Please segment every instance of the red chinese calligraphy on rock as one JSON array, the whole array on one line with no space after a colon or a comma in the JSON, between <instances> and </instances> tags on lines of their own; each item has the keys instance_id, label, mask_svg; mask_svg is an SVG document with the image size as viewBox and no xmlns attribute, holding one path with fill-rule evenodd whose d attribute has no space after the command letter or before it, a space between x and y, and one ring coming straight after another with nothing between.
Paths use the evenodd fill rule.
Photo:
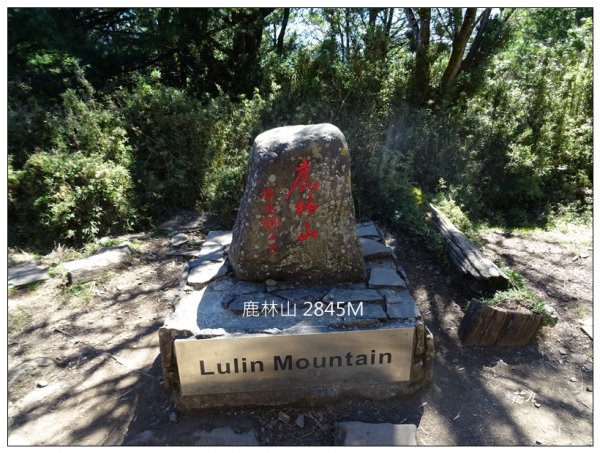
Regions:
<instances>
[{"instance_id":1,"label":"red chinese calligraphy on rock","mask_svg":"<svg viewBox=\"0 0 600 453\"><path fill-rule=\"evenodd\" d=\"M279 252L277 241L278 235L277 230L281 225L281 217L275 214L276 210L274 202L275 196L274 191L272 187L265 187L260 195L261 199L265 201L265 205L263 211L263 215L261 218L261 227L266 230L271 230L267 236L267 247L269 252L275 254Z\"/></svg>"},{"instance_id":2,"label":"red chinese calligraphy on rock","mask_svg":"<svg viewBox=\"0 0 600 453\"><path fill-rule=\"evenodd\" d=\"M309 238L312 237L318 237L318 232L314 231L310 231L310 227L309 222L305 222L305 233L299 235L298 238L300 241L304 241Z\"/></svg>"},{"instance_id":3,"label":"red chinese calligraphy on rock","mask_svg":"<svg viewBox=\"0 0 600 453\"><path fill-rule=\"evenodd\" d=\"M313 181L310 175L310 164L306 159L302 158L299 166L295 168L297 174L293 183L285 197L288 202L293 192L297 189L300 193L302 198L295 205L296 210L295 215L299 216L306 212L309 217L319 208L320 204L314 204L315 200L312 192L316 190L320 187L319 181ZM310 231L310 223L305 221L305 232L298 235L298 241L304 241L311 237L318 237L318 231ZM308 196L307 199L303 196L308 189Z\"/></svg>"},{"instance_id":4,"label":"red chinese calligraphy on rock","mask_svg":"<svg viewBox=\"0 0 600 453\"><path fill-rule=\"evenodd\" d=\"M319 181L315 181L314 185L311 186L312 180L310 177L310 163L306 159L302 158L301 161L302 162L300 166L295 168L297 173L295 180L285 197L287 202L295 189L297 188L301 193L308 189L312 192L320 187Z\"/></svg>"}]
</instances>

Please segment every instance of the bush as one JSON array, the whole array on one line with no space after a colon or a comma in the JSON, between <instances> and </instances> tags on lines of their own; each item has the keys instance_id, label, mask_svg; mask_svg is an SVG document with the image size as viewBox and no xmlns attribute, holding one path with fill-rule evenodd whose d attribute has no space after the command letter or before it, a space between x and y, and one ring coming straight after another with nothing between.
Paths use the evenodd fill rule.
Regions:
<instances>
[{"instance_id":1,"label":"bush","mask_svg":"<svg viewBox=\"0 0 600 453\"><path fill-rule=\"evenodd\" d=\"M162 86L156 72L150 79L139 79L137 87L132 92L122 91L117 95L127 121L127 127L133 150L133 171L135 183L136 203L141 212L154 219L159 218L173 208L193 209L198 206L230 218L243 189L246 159L254 137L260 130L260 114L264 102L257 93L251 100L243 99L239 102L234 102L224 95L210 99L195 99L181 90Z\"/></svg>"},{"instance_id":2,"label":"bush","mask_svg":"<svg viewBox=\"0 0 600 453\"><path fill-rule=\"evenodd\" d=\"M130 173L131 151L119 112L110 103L105 106L101 105L89 94L67 90L63 95L63 104L50 115L48 130L52 132L51 149L47 151L33 150L20 170L9 165L9 191L10 241L38 245L52 245L53 241L80 243L91 240L98 235L130 230L137 222L137 212L133 204L132 181Z\"/></svg>"}]
</instances>

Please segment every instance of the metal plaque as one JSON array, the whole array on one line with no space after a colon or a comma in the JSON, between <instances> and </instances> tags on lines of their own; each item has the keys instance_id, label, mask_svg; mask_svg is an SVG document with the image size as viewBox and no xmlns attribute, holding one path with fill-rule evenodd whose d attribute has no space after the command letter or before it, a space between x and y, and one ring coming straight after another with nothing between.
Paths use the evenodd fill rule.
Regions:
<instances>
[{"instance_id":1,"label":"metal plaque","mask_svg":"<svg viewBox=\"0 0 600 453\"><path fill-rule=\"evenodd\" d=\"M379 383L409 380L413 350L414 327L292 335L251 336L232 338L194 339L175 340L174 344L182 393L183 396L222 393L245 392L262 390L307 387L328 384Z\"/></svg>"}]
</instances>

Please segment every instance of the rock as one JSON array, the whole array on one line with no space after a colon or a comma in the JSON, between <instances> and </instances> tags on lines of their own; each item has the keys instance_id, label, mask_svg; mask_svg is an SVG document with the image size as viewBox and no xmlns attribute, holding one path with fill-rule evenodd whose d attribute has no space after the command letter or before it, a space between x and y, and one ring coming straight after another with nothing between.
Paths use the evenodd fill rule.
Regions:
<instances>
[{"instance_id":1,"label":"rock","mask_svg":"<svg viewBox=\"0 0 600 453\"><path fill-rule=\"evenodd\" d=\"M232 285L232 287L228 289L228 293L234 296L245 294L256 293L262 292L264 289L264 285L260 283L239 281Z\"/></svg>"},{"instance_id":2,"label":"rock","mask_svg":"<svg viewBox=\"0 0 600 453\"><path fill-rule=\"evenodd\" d=\"M288 423L291 421L291 417L287 414L283 412L279 412L278 417L278 419L286 423Z\"/></svg>"},{"instance_id":3,"label":"rock","mask_svg":"<svg viewBox=\"0 0 600 453\"><path fill-rule=\"evenodd\" d=\"M541 406L541 404L537 402L535 402L534 405L536 408L540 408Z\"/></svg>"},{"instance_id":4,"label":"rock","mask_svg":"<svg viewBox=\"0 0 600 453\"><path fill-rule=\"evenodd\" d=\"M359 311L358 314L351 313L343 317L343 322L337 324L342 325L372 325L388 319L387 315L381 306L377 304L365 303L362 306L362 311ZM353 305L354 310L358 309L358 305Z\"/></svg>"},{"instance_id":5,"label":"rock","mask_svg":"<svg viewBox=\"0 0 600 453\"><path fill-rule=\"evenodd\" d=\"M32 262L24 264L8 267L7 271L8 277L8 287L18 287L27 285L39 281L45 280L49 278L48 272L48 268L42 267Z\"/></svg>"},{"instance_id":6,"label":"rock","mask_svg":"<svg viewBox=\"0 0 600 453\"><path fill-rule=\"evenodd\" d=\"M178 247L186 243L190 240L189 236L183 233L179 233L170 238L171 245L174 247Z\"/></svg>"},{"instance_id":7,"label":"rock","mask_svg":"<svg viewBox=\"0 0 600 453\"><path fill-rule=\"evenodd\" d=\"M409 318L420 318L421 314L408 290L388 290L381 290L381 293L385 295L387 313L390 318L404 319Z\"/></svg>"},{"instance_id":8,"label":"rock","mask_svg":"<svg viewBox=\"0 0 600 453\"><path fill-rule=\"evenodd\" d=\"M542 309L544 313L552 319L554 323L558 322L559 318L558 312L550 304L544 303Z\"/></svg>"},{"instance_id":9,"label":"rock","mask_svg":"<svg viewBox=\"0 0 600 453\"><path fill-rule=\"evenodd\" d=\"M206 261L211 261L216 262L223 261L224 257L223 246L216 244L211 244L210 246L206 247L203 246L199 255L197 259L193 260L188 263L188 267L191 268L195 267Z\"/></svg>"},{"instance_id":10,"label":"rock","mask_svg":"<svg viewBox=\"0 0 600 453\"><path fill-rule=\"evenodd\" d=\"M593 386L587 386L586 389L586 391L591 392L593 392Z\"/></svg>"},{"instance_id":11,"label":"rock","mask_svg":"<svg viewBox=\"0 0 600 453\"><path fill-rule=\"evenodd\" d=\"M348 289L334 288L325 295L323 299L324 302L357 302L374 303L383 302L384 298L380 293L372 289L356 290Z\"/></svg>"},{"instance_id":12,"label":"rock","mask_svg":"<svg viewBox=\"0 0 600 453\"><path fill-rule=\"evenodd\" d=\"M95 254L87 258L67 262L62 265L67 272L67 277L70 284L81 283L87 282L98 278L108 270L121 267L130 263L133 253L133 251L127 243L113 247L103 248Z\"/></svg>"},{"instance_id":13,"label":"rock","mask_svg":"<svg viewBox=\"0 0 600 453\"><path fill-rule=\"evenodd\" d=\"M582 365L588 361L588 357L584 354L580 354L576 353L575 354L571 354L570 361L575 364L580 365Z\"/></svg>"},{"instance_id":14,"label":"rock","mask_svg":"<svg viewBox=\"0 0 600 453\"><path fill-rule=\"evenodd\" d=\"M334 435L334 445L339 446L411 446L418 445L416 436L417 430L416 425L408 424L399 424L381 423L377 424L352 421L350 422L340 422L335 424Z\"/></svg>"},{"instance_id":15,"label":"rock","mask_svg":"<svg viewBox=\"0 0 600 453\"><path fill-rule=\"evenodd\" d=\"M275 292L276 295L283 298L293 304L302 306L306 302L315 302L324 300L324 295L327 290L327 287L321 286L310 286L302 288L283 290L279 290Z\"/></svg>"},{"instance_id":16,"label":"rock","mask_svg":"<svg viewBox=\"0 0 600 453\"><path fill-rule=\"evenodd\" d=\"M582 368L584 369L582 370L589 372L593 372L593 364L591 363L585 363Z\"/></svg>"},{"instance_id":17,"label":"rock","mask_svg":"<svg viewBox=\"0 0 600 453\"><path fill-rule=\"evenodd\" d=\"M398 265L397 268L398 273L399 273L406 282L408 282L408 277L403 267Z\"/></svg>"},{"instance_id":18,"label":"rock","mask_svg":"<svg viewBox=\"0 0 600 453\"><path fill-rule=\"evenodd\" d=\"M370 288L395 288L406 289L406 283L394 269L379 267L375 267L371 269L369 281L368 283Z\"/></svg>"},{"instance_id":19,"label":"rock","mask_svg":"<svg viewBox=\"0 0 600 453\"><path fill-rule=\"evenodd\" d=\"M407 304L414 304L414 300L410 294L409 290L400 290L384 289L379 291L385 296L386 304L394 304L398 303Z\"/></svg>"},{"instance_id":20,"label":"rock","mask_svg":"<svg viewBox=\"0 0 600 453\"><path fill-rule=\"evenodd\" d=\"M171 412L169 416L169 422L173 423L177 422L178 417L176 412Z\"/></svg>"},{"instance_id":21,"label":"rock","mask_svg":"<svg viewBox=\"0 0 600 453\"><path fill-rule=\"evenodd\" d=\"M226 263L206 261L192 268L188 276L187 283L194 288L202 287L212 280L224 276L227 271Z\"/></svg>"},{"instance_id":22,"label":"rock","mask_svg":"<svg viewBox=\"0 0 600 453\"><path fill-rule=\"evenodd\" d=\"M578 381L576 377L574 376L572 376L568 379L572 382L576 382Z\"/></svg>"},{"instance_id":23,"label":"rock","mask_svg":"<svg viewBox=\"0 0 600 453\"><path fill-rule=\"evenodd\" d=\"M327 124L306 126L292 126L273 129L258 136L255 140L249 162L248 179L235 223L229 257L236 276L243 280L264 280L265 276L278 280L307 281L326 283L365 280L364 264L358 242L350 181L350 157L346 140L337 127Z\"/></svg>"},{"instance_id":24,"label":"rock","mask_svg":"<svg viewBox=\"0 0 600 453\"><path fill-rule=\"evenodd\" d=\"M229 246L232 241L232 231L210 231L205 239L205 245L208 243L215 243L224 246Z\"/></svg>"},{"instance_id":25,"label":"rock","mask_svg":"<svg viewBox=\"0 0 600 453\"><path fill-rule=\"evenodd\" d=\"M421 318L421 314L418 308L414 302L409 303L398 303L386 304L388 317L396 319Z\"/></svg>"},{"instance_id":26,"label":"rock","mask_svg":"<svg viewBox=\"0 0 600 453\"><path fill-rule=\"evenodd\" d=\"M42 388L47 386L48 385L48 381L44 380L40 380L36 382L36 386Z\"/></svg>"},{"instance_id":27,"label":"rock","mask_svg":"<svg viewBox=\"0 0 600 453\"><path fill-rule=\"evenodd\" d=\"M568 353L568 351L564 349L559 349L559 354L562 355L567 355Z\"/></svg>"},{"instance_id":28,"label":"rock","mask_svg":"<svg viewBox=\"0 0 600 453\"><path fill-rule=\"evenodd\" d=\"M271 287L273 287L277 285L277 284L276 280L272 279L267 279L265 282L266 286Z\"/></svg>"},{"instance_id":29,"label":"rock","mask_svg":"<svg viewBox=\"0 0 600 453\"><path fill-rule=\"evenodd\" d=\"M305 419L304 414L299 414L295 421L295 423L296 425L301 428L304 428L305 423Z\"/></svg>"},{"instance_id":30,"label":"rock","mask_svg":"<svg viewBox=\"0 0 600 453\"><path fill-rule=\"evenodd\" d=\"M285 303L283 299L266 293L258 292L256 293L252 293L240 295L235 297L228 302L227 303L227 308L233 312L240 315L244 314L245 309L248 310L247 302L256 302L259 311L266 306L273 306L277 308L276 313L271 311L270 315L278 315ZM264 317L264 312L260 314Z\"/></svg>"},{"instance_id":31,"label":"rock","mask_svg":"<svg viewBox=\"0 0 600 453\"><path fill-rule=\"evenodd\" d=\"M259 444L256 432L253 430L243 433L236 433L232 427L220 427L219 428L215 428L210 431L196 431L191 434L192 445L199 446L258 446Z\"/></svg>"},{"instance_id":32,"label":"rock","mask_svg":"<svg viewBox=\"0 0 600 453\"><path fill-rule=\"evenodd\" d=\"M195 258L201 255L202 252L201 249L194 249L192 250L177 250L171 251L167 253L167 256L181 256L191 258Z\"/></svg>"},{"instance_id":33,"label":"rock","mask_svg":"<svg viewBox=\"0 0 600 453\"><path fill-rule=\"evenodd\" d=\"M367 223L357 224L357 235L360 237L365 237L377 240L377 239L381 240L381 236L376 226L373 222L365 222Z\"/></svg>"},{"instance_id":34,"label":"rock","mask_svg":"<svg viewBox=\"0 0 600 453\"><path fill-rule=\"evenodd\" d=\"M359 239L361 246L362 254L365 259L384 258L388 257L392 257L392 249L386 246L386 245L374 240L362 237Z\"/></svg>"}]
</instances>

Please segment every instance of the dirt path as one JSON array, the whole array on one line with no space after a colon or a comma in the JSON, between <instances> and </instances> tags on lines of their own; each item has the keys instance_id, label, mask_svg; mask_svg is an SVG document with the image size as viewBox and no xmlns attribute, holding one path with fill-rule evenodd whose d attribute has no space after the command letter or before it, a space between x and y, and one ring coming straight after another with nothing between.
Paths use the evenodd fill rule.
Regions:
<instances>
[{"instance_id":1,"label":"dirt path","mask_svg":"<svg viewBox=\"0 0 600 453\"><path fill-rule=\"evenodd\" d=\"M165 255L169 249L166 237L146 240L134 265L88 287L83 295L66 294L55 278L32 289L17 291L10 295L8 359L9 376L8 415L9 444L52 445L190 445L196 431L229 425L241 432L254 428L262 445L333 445L333 423L346 420L416 424L421 445L590 445L592 441L592 373L583 369L580 354L592 356L592 341L580 330L579 320L591 314L591 232L583 234L538 233L531 235L504 235L492 232L485 237L487 253L499 255L531 282L533 287L558 310L562 320L552 329L545 329L535 343L526 348L462 348L456 332L467 298L459 285L449 280L422 248L398 237L398 251L409 278L413 294L436 341L436 356L433 385L410 398L373 402L349 399L324 407L293 407L208 411L195 414L176 414L162 388L157 330L176 295L185 261ZM277 420L280 410L293 417L303 413L306 421L303 428ZM591 369L591 359L584 365Z\"/></svg>"}]
</instances>

